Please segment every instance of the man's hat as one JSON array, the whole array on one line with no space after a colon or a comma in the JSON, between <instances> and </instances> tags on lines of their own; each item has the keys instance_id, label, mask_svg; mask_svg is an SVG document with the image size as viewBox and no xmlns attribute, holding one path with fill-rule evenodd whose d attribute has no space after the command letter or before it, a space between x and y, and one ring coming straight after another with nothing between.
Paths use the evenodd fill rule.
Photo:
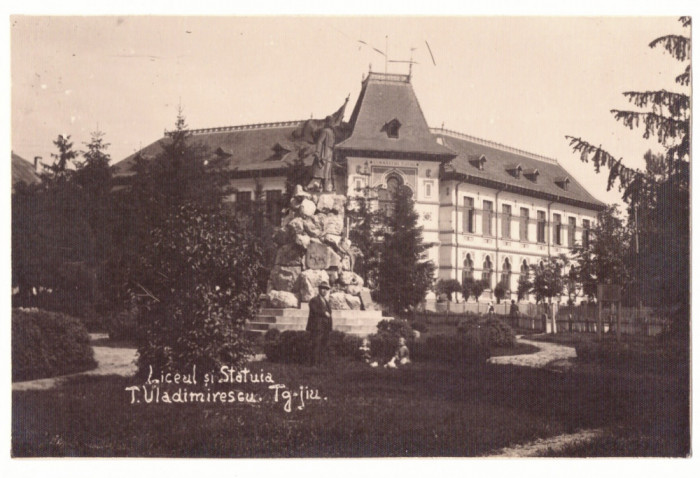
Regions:
<instances>
[{"instance_id":1,"label":"man's hat","mask_svg":"<svg viewBox=\"0 0 700 478\"><path fill-rule=\"evenodd\" d=\"M321 288L330 289L330 287L327 281L323 281L319 283L318 288L321 289Z\"/></svg>"}]
</instances>

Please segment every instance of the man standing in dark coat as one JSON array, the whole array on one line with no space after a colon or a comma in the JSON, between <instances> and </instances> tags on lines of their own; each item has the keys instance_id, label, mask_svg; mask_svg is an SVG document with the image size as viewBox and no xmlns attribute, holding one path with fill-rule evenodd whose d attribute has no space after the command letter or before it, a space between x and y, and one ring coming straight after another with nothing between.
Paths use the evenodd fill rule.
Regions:
<instances>
[{"instance_id":1,"label":"man standing in dark coat","mask_svg":"<svg viewBox=\"0 0 700 478\"><path fill-rule=\"evenodd\" d=\"M309 315L306 330L310 333L312 342L311 359L311 365L319 365L324 362L328 353L329 340L332 327L332 314L329 299L329 293L330 287L327 281L323 281L318 285L319 293L309 301Z\"/></svg>"}]
</instances>

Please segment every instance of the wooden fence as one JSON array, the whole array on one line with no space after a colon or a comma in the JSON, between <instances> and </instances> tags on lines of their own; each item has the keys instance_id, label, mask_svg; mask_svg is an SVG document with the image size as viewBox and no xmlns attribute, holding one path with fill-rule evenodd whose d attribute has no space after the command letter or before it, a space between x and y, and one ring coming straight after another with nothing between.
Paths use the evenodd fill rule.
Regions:
<instances>
[{"instance_id":1,"label":"wooden fence","mask_svg":"<svg viewBox=\"0 0 700 478\"><path fill-rule=\"evenodd\" d=\"M580 332L597 333L597 305L561 306L552 303L553 314L547 304L518 303L519 313L517 317L510 316L510 303L494 304L494 311L497 316L516 329L550 333L555 332ZM620 314L620 329L622 334L631 335L653 336L661 333L668 324L668 320L658 316L652 308L629 308L623 307L616 310L608 308L603 309L603 333L616 333L616 314ZM443 302L434 304L434 312L414 312L410 319L436 324L458 324L468 314L487 315L489 303L465 303ZM551 320L552 315L556 318L555 322Z\"/></svg>"}]
</instances>

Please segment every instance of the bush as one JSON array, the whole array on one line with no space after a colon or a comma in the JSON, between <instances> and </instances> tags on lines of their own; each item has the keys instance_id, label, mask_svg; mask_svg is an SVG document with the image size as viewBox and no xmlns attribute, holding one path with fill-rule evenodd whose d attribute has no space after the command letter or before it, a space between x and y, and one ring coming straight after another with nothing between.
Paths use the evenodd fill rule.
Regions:
<instances>
[{"instance_id":1,"label":"bush","mask_svg":"<svg viewBox=\"0 0 700 478\"><path fill-rule=\"evenodd\" d=\"M272 362L306 364L310 362L310 354L312 345L310 333L303 331L289 330L281 332L275 329L271 329L266 333L264 346L265 354L268 360Z\"/></svg>"},{"instance_id":2,"label":"bush","mask_svg":"<svg viewBox=\"0 0 700 478\"><path fill-rule=\"evenodd\" d=\"M309 362L311 346L311 337L306 331L287 331L281 332L276 329L269 329L264 336L264 351L268 360L272 362L305 364ZM363 339L357 336L350 335L335 330L330 333L329 344L330 353L336 356L359 360L361 356L359 349Z\"/></svg>"},{"instance_id":3,"label":"bush","mask_svg":"<svg viewBox=\"0 0 700 478\"><path fill-rule=\"evenodd\" d=\"M78 319L58 313L35 310L12 309L12 381L19 381L50 377L89 370L96 367L89 336L85 327Z\"/></svg>"},{"instance_id":4,"label":"bush","mask_svg":"<svg viewBox=\"0 0 700 478\"><path fill-rule=\"evenodd\" d=\"M377 328L379 333L387 333L399 337L403 337L408 340L414 338L413 329L407 320L398 318L391 320L383 320L378 323Z\"/></svg>"},{"instance_id":5,"label":"bush","mask_svg":"<svg viewBox=\"0 0 700 478\"><path fill-rule=\"evenodd\" d=\"M489 318L485 321L474 316L461 321L457 328L458 332L463 333L472 333L477 329L483 329L487 331L488 335L488 345L491 347L511 347L515 345L516 341L515 335L511 327L507 323L496 317Z\"/></svg>"},{"instance_id":6,"label":"bush","mask_svg":"<svg viewBox=\"0 0 700 478\"><path fill-rule=\"evenodd\" d=\"M338 331L331 331L330 340L330 350L337 356L351 358L358 361L361 357L361 353L359 349L362 343L362 337L351 335Z\"/></svg>"},{"instance_id":7,"label":"bush","mask_svg":"<svg viewBox=\"0 0 700 478\"><path fill-rule=\"evenodd\" d=\"M411 326L413 330L420 332L422 334L426 333L428 331L428 327L426 323L422 322L415 321L410 323Z\"/></svg>"},{"instance_id":8,"label":"bush","mask_svg":"<svg viewBox=\"0 0 700 478\"><path fill-rule=\"evenodd\" d=\"M111 313L107 318L106 324L107 326L107 331L111 340L123 340L138 341L138 310L123 310L123 311Z\"/></svg>"},{"instance_id":9,"label":"bush","mask_svg":"<svg viewBox=\"0 0 700 478\"><path fill-rule=\"evenodd\" d=\"M137 275L132 282L138 285L140 331L138 345L139 376L146 376L151 365L156 370L186 371L196 365L201 370L218 370L222 365L241 366L251 351L244 329L247 320L252 319L257 312L258 298L257 279L261 266L261 253L258 244L240 222L218 209L207 210L185 205L177 208L167 216L162 225L150 231L147 242L140 252Z\"/></svg>"},{"instance_id":10,"label":"bush","mask_svg":"<svg viewBox=\"0 0 700 478\"><path fill-rule=\"evenodd\" d=\"M442 362L457 364L474 364L483 363L490 357L490 349L487 343L481 340L477 332L468 334L450 335L444 334L428 337L424 340L417 341L410 347L412 360L421 361L432 360Z\"/></svg>"}]
</instances>

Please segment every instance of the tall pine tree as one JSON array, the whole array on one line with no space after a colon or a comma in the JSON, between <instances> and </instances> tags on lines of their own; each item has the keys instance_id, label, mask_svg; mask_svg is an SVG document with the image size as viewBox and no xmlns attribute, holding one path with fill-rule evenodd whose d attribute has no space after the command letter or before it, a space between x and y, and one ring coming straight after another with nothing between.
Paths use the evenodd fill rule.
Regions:
<instances>
[{"instance_id":1,"label":"tall pine tree","mask_svg":"<svg viewBox=\"0 0 700 478\"><path fill-rule=\"evenodd\" d=\"M422 227L418 226L418 215L415 211L410 189L406 187L399 187L395 197L396 201L393 213L388 219L388 232L385 233L379 259L378 296L379 302L389 306L392 312L400 314L415 306L424 300L425 295L432 284L435 265L425 258L425 252L429 246L422 243Z\"/></svg>"},{"instance_id":2,"label":"tall pine tree","mask_svg":"<svg viewBox=\"0 0 700 478\"><path fill-rule=\"evenodd\" d=\"M567 136L574 151L579 153L583 162L592 162L596 172L608 168L607 186L609 191L616 183L623 194L623 199L628 205L629 221L636 235L635 242L639 243L637 279L641 285L642 294L648 305L661 305L676 317L675 323L686 331L689 321L689 258L689 183L691 103L689 93L663 90L655 91L628 91L623 94L636 109L630 110L610 110L615 118L631 129L642 128L644 138L655 137L665 151L662 161L647 159L646 170L629 168L602 148L577 137ZM691 23L690 16L678 19L689 35L668 35L655 39L649 44L650 48L661 48L675 59L685 64L684 71L675 78L677 85L688 88L691 80L691 40L689 34Z\"/></svg>"}]
</instances>

